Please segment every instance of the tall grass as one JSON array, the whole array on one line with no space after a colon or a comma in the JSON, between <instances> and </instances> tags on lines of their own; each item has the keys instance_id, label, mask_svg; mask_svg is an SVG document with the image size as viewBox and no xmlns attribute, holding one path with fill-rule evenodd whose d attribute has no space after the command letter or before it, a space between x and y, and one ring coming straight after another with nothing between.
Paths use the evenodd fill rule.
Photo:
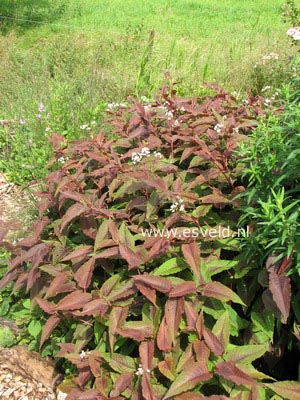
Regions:
<instances>
[{"instance_id":1,"label":"tall grass","mask_svg":"<svg viewBox=\"0 0 300 400\"><path fill-rule=\"evenodd\" d=\"M198 95L204 92L203 81L215 81L231 90L236 90L242 93L259 91L262 86L270 84L270 73L264 74L265 67L259 70L259 76L253 67L266 53L275 52L279 54L279 60L266 66L267 71L276 70L276 74L272 74L274 86L285 80L284 64L290 50L285 34L286 28L280 19L281 0L250 0L246 2L238 0L179 0L175 1L167 0L138 1L134 0L88 0L83 2L76 0L65 2L61 0L35 0L13 1L3 0L0 6L0 119L31 119L32 136L41 138L40 128L34 121L37 105L43 101L49 113L48 127L71 138L78 137L80 133L80 126L95 119L100 122L107 102L122 102L130 95L151 97L161 86L164 79L163 71L169 72L173 79L179 82L178 89L181 95ZM1 19L1 15L10 17Z\"/></svg>"}]
</instances>

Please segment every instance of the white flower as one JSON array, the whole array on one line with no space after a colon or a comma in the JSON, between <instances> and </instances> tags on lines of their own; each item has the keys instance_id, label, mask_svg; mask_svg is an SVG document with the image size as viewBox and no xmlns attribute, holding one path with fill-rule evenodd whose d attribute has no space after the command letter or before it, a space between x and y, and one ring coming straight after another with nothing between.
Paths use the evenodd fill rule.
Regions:
<instances>
[{"instance_id":1,"label":"white flower","mask_svg":"<svg viewBox=\"0 0 300 400\"><path fill-rule=\"evenodd\" d=\"M144 105L144 108L145 112L149 112L151 107L151 105Z\"/></svg>"},{"instance_id":2,"label":"white flower","mask_svg":"<svg viewBox=\"0 0 300 400\"><path fill-rule=\"evenodd\" d=\"M80 359L82 360L86 358L86 352L83 350L82 350L80 355Z\"/></svg>"},{"instance_id":3,"label":"white flower","mask_svg":"<svg viewBox=\"0 0 300 400\"><path fill-rule=\"evenodd\" d=\"M37 114L36 115L36 119L40 120L42 117L43 116L39 113Z\"/></svg>"},{"instance_id":4,"label":"white flower","mask_svg":"<svg viewBox=\"0 0 300 400\"><path fill-rule=\"evenodd\" d=\"M149 148L145 147L143 148L142 149L140 154L143 156L147 156L148 157L150 156L150 152Z\"/></svg>"},{"instance_id":5,"label":"white flower","mask_svg":"<svg viewBox=\"0 0 300 400\"><path fill-rule=\"evenodd\" d=\"M233 128L233 132L238 134L239 132L239 128L237 127L235 128Z\"/></svg>"},{"instance_id":6,"label":"white flower","mask_svg":"<svg viewBox=\"0 0 300 400\"><path fill-rule=\"evenodd\" d=\"M48 126L45 130L46 132L50 132L51 130L50 126L49 128Z\"/></svg>"},{"instance_id":7,"label":"white flower","mask_svg":"<svg viewBox=\"0 0 300 400\"><path fill-rule=\"evenodd\" d=\"M45 107L44 107L43 103L40 103L38 106L38 111L40 112L44 112L45 111Z\"/></svg>"},{"instance_id":8,"label":"white flower","mask_svg":"<svg viewBox=\"0 0 300 400\"><path fill-rule=\"evenodd\" d=\"M170 109L170 111L167 111L166 114L168 120L171 120L173 117L173 113Z\"/></svg>"},{"instance_id":9,"label":"white flower","mask_svg":"<svg viewBox=\"0 0 300 400\"><path fill-rule=\"evenodd\" d=\"M154 153L154 157L161 158L162 158L162 154L160 152L156 151L154 151L153 155Z\"/></svg>"},{"instance_id":10,"label":"white flower","mask_svg":"<svg viewBox=\"0 0 300 400\"><path fill-rule=\"evenodd\" d=\"M124 103L116 103L112 102L114 103L108 103L107 110L110 111L115 111L113 110L123 107L121 108L125 108L128 106Z\"/></svg>"},{"instance_id":11,"label":"white flower","mask_svg":"<svg viewBox=\"0 0 300 400\"><path fill-rule=\"evenodd\" d=\"M151 372L150 369L147 369L146 372L149 373Z\"/></svg>"},{"instance_id":12,"label":"white flower","mask_svg":"<svg viewBox=\"0 0 300 400\"><path fill-rule=\"evenodd\" d=\"M221 133L221 132L224 127L224 125L219 123L215 125L214 129L217 133Z\"/></svg>"},{"instance_id":13,"label":"white flower","mask_svg":"<svg viewBox=\"0 0 300 400\"><path fill-rule=\"evenodd\" d=\"M91 120L91 125L96 125L97 123L94 119L92 122Z\"/></svg>"},{"instance_id":14,"label":"white flower","mask_svg":"<svg viewBox=\"0 0 300 400\"><path fill-rule=\"evenodd\" d=\"M180 125L179 121L176 119L172 125L174 127L176 127Z\"/></svg>"},{"instance_id":15,"label":"white flower","mask_svg":"<svg viewBox=\"0 0 300 400\"><path fill-rule=\"evenodd\" d=\"M266 86L260 90L262 91L260 92L264 92L271 89L271 86Z\"/></svg>"},{"instance_id":16,"label":"white flower","mask_svg":"<svg viewBox=\"0 0 300 400\"><path fill-rule=\"evenodd\" d=\"M64 164L68 159L68 157L64 157L62 156L58 158L57 161L58 162L62 164Z\"/></svg>"},{"instance_id":17,"label":"white flower","mask_svg":"<svg viewBox=\"0 0 300 400\"><path fill-rule=\"evenodd\" d=\"M263 61L272 60L272 59L277 60L279 59L279 54L277 53L272 52L262 57Z\"/></svg>"},{"instance_id":18,"label":"white flower","mask_svg":"<svg viewBox=\"0 0 300 400\"><path fill-rule=\"evenodd\" d=\"M133 151L131 158L131 159L133 163L134 164L135 164L139 163L142 159L143 158L140 153L134 152Z\"/></svg>"},{"instance_id":19,"label":"white flower","mask_svg":"<svg viewBox=\"0 0 300 400\"><path fill-rule=\"evenodd\" d=\"M268 99L265 99L264 103L266 106L270 105L271 101L271 100L267 98Z\"/></svg>"},{"instance_id":20,"label":"white flower","mask_svg":"<svg viewBox=\"0 0 300 400\"><path fill-rule=\"evenodd\" d=\"M143 374L143 371L141 363L140 365L139 363L139 367L135 373L135 375L140 376L144 375Z\"/></svg>"},{"instance_id":21,"label":"white flower","mask_svg":"<svg viewBox=\"0 0 300 400\"><path fill-rule=\"evenodd\" d=\"M178 197L177 196L177 201L173 201L172 205L170 206L170 210L172 213L177 212L183 212L185 210L184 201L184 200Z\"/></svg>"},{"instance_id":22,"label":"white flower","mask_svg":"<svg viewBox=\"0 0 300 400\"><path fill-rule=\"evenodd\" d=\"M232 97L233 96L237 98L239 97L239 93L237 91L233 91L232 93Z\"/></svg>"},{"instance_id":23,"label":"white flower","mask_svg":"<svg viewBox=\"0 0 300 400\"><path fill-rule=\"evenodd\" d=\"M20 124L23 125L27 122L22 118L20 118L19 121Z\"/></svg>"},{"instance_id":24,"label":"white flower","mask_svg":"<svg viewBox=\"0 0 300 400\"><path fill-rule=\"evenodd\" d=\"M287 34L288 36L292 37L292 39L296 41L300 40L300 27L298 26L294 27L293 27L289 29L288 28Z\"/></svg>"},{"instance_id":25,"label":"white flower","mask_svg":"<svg viewBox=\"0 0 300 400\"><path fill-rule=\"evenodd\" d=\"M245 99L243 101L244 104L248 105L249 104L249 100Z\"/></svg>"},{"instance_id":26,"label":"white flower","mask_svg":"<svg viewBox=\"0 0 300 400\"><path fill-rule=\"evenodd\" d=\"M80 129L83 130L88 130L89 127L88 124L84 124L80 126Z\"/></svg>"}]
</instances>

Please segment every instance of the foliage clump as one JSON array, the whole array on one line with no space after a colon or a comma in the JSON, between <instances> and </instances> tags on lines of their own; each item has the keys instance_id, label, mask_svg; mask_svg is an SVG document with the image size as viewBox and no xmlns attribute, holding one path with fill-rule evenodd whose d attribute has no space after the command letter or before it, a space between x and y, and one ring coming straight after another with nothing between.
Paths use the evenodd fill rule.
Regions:
<instances>
[{"instance_id":1,"label":"foliage clump","mask_svg":"<svg viewBox=\"0 0 300 400\"><path fill-rule=\"evenodd\" d=\"M263 303L251 314L253 300L241 286L244 264L239 258L239 241L236 234L238 196L244 189L240 182L241 172L237 167L237 146L253 128L259 115L264 115L264 99L252 98L240 106L231 95L217 88L217 95L202 100L178 98L173 90L163 88L161 95L153 103L141 104L131 98L131 107L112 112L110 137L101 132L93 139L79 141L66 145L64 137L54 134L52 141L56 149L54 162L60 160L62 167L48 175L44 191L40 193L39 217L32 227L32 233L14 246L6 245L13 255L9 263L8 271L0 283L1 288L15 280L13 290L30 292L31 304L45 312L45 322L39 338L41 347L58 341L60 349L56 356L69 360L72 377L68 385L68 400L85 399L204 399L208 398L231 399L270 398L274 393L295 400L300 393L297 383L282 382L272 383L272 378L255 368L252 363L272 350L275 317L264 308Z\"/></svg>"}]
</instances>

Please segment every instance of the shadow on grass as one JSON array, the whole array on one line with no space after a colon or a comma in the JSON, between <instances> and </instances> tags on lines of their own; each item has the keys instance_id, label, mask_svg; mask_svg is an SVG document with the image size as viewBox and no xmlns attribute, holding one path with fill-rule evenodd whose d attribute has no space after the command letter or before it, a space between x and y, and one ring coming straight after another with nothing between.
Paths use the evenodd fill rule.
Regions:
<instances>
[{"instance_id":1,"label":"shadow on grass","mask_svg":"<svg viewBox=\"0 0 300 400\"><path fill-rule=\"evenodd\" d=\"M61 0L0 0L0 34L4 35L8 33L13 29L17 29L21 33L26 30L46 23L53 22L58 19L64 14L66 7L66 3Z\"/></svg>"}]
</instances>

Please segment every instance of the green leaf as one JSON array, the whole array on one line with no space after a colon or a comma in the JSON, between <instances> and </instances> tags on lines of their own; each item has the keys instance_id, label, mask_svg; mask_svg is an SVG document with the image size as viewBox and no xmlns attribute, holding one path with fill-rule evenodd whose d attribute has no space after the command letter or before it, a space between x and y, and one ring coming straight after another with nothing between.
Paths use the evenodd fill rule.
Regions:
<instances>
[{"instance_id":1,"label":"green leaf","mask_svg":"<svg viewBox=\"0 0 300 400\"><path fill-rule=\"evenodd\" d=\"M229 312L226 310L222 315L217 321L214 326L212 330L212 332L217 338L220 342L225 350L226 350L227 347L229 343L230 331L230 325L231 325L230 321Z\"/></svg>"},{"instance_id":2,"label":"green leaf","mask_svg":"<svg viewBox=\"0 0 300 400\"><path fill-rule=\"evenodd\" d=\"M184 264L179 258L175 257L168 260L162 264L152 272L152 274L158 276L158 275L163 276L171 275L179 272L182 271L187 268Z\"/></svg>"},{"instance_id":3,"label":"green leaf","mask_svg":"<svg viewBox=\"0 0 300 400\"><path fill-rule=\"evenodd\" d=\"M275 319L274 315L267 311L265 311L261 314L257 314L259 313L253 312L251 314L251 319L254 325L252 330L255 332L262 332L266 334L272 343L273 339L274 329Z\"/></svg>"},{"instance_id":4,"label":"green leaf","mask_svg":"<svg viewBox=\"0 0 300 400\"><path fill-rule=\"evenodd\" d=\"M299 382L291 381L283 381L281 382L277 382L269 384L265 384L266 388L267 387L277 394L288 400L299 400L300 398L300 384Z\"/></svg>"},{"instance_id":5,"label":"green leaf","mask_svg":"<svg viewBox=\"0 0 300 400\"><path fill-rule=\"evenodd\" d=\"M36 339L40 333L42 329L42 326L40 321L36 320L32 320L28 326L27 331L28 329L29 334L31 335Z\"/></svg>"},{"instance_id":6,"label":"green leaf","mask_svg":"<svg viewBox=\"0 0 300 400\"><path fill-rule=\"evenodd\" d=\"M231 301L242 305L246 305L244 303L237 294L232 291L232 290L221 283L216 281L212 282L210 282L203 286L201 292L202 296L208 297L212 297L225 302Z\"/></svg>"},{"instance_id":7,"label":"green leaf","mask_svg":"<svg viewBox=\"0 0 300 400\"><path fill-rule=\"evenodd\" d=\"M261 357L268 351L269 347L268 342L267 344L261 345L249 345L239 346L232 349L228 351L224 357L225 361L232 361L235 363L249 364L253 362L255 360Z\"/></svg>"}]
</instances>

